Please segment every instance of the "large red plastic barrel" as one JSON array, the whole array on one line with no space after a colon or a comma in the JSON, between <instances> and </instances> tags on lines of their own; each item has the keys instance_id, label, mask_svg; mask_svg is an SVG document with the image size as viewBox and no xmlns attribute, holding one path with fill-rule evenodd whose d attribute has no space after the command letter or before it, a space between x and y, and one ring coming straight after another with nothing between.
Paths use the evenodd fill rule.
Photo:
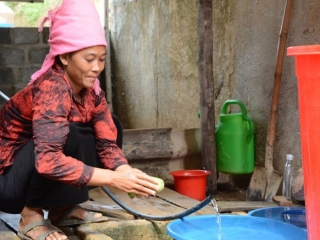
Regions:
<instances>
[{"instance_id":1,"label":"large red plastic barrel","mask_svg":"<svg viewBox=\"0 0 320 240\"><path fill-rule=\"evenodd\" d=\"M305 46L301 46L289 47L287 50L287 55L295 57L296 74L298 79L298 93L300 122L300 133L303 171L304 175L304 183L306 208L308 239L311 240L320 240L320 216L319 212L320 206L320 144L319 146L320 140L320 45L307 45Z\"/></svg>"}]
</instances>

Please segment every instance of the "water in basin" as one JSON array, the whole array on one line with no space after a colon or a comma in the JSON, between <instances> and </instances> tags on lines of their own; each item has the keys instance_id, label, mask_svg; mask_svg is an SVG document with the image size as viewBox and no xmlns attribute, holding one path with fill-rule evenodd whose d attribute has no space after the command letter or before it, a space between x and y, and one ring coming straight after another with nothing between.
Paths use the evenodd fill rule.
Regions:
<instances>
[{"instance_id":1,"label":"water in basin","mask_svg":"<svg viewBox=\"0 0 320 240\"><path fill-rule=\"evenodd\" d=\"M236 215L225 214L220 215L221 225L221 231L219 228L219 224L217 224L217 215L211 215L193 216L175 220L169 223L167 227L167 234L175 240L199 240L197 239L206 240L232 240L247 239L264 240L268 239L277 240L307 240L307 232L302 229L291 224L271 219L248 216L242 216Z\"/></svg>"}]
</instances>

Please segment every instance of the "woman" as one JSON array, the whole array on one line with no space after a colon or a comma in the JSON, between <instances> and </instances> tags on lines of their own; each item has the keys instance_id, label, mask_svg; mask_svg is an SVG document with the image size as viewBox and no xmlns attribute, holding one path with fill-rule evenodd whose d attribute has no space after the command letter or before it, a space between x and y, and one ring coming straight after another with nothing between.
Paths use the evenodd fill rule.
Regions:
<instances>
[{"instance_id":1,"label":"woman","mask_svg":"<svg viewBox=\"0 0 320 240\"><path fill-rule=\"evenodd\" d=\"M91 222L105 221L101 214L88 212L77 205L88 200L88 191L87 186L112 186L127 192L131 192L147 197L156 193L157 183L153 178L137 169L131 168L124 157L123 153L116 143L117 130L114 124L103 92L99 86L98 77L105 65L106 49L107 45L97 12L91 0L64 0L60 8L55 11L50 11L48 17L41 23L40 31L47 19L50 23L50 50L40 70L32 75L30 83L10 99L0 112L0 211L11 213L21 213L21 217L18 236L23 239L29 239L62 240L68 238L56 226L65 226L76 221ZM42 209L49 209L48 220L44 220Z\"/></svg>"}]
</instances>

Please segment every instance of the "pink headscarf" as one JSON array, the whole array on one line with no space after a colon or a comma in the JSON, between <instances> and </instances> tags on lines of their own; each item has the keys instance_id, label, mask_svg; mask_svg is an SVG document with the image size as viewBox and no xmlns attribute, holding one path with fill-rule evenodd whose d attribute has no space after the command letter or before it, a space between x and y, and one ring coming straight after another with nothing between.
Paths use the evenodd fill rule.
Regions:
<instances>
[{"instance_id":1,"label":"pink headscarf","mask_svg":"<svg viewBox=\"0 0 320 240\"><path fill-rule=\"evenodd\" d=\"M44 18L39 28L39 32L42 32L44 23L49 19L50 29L50 34L48 42L50 46L50 50L45 59L41 68L31 76L31 82L34 81L46 72L49 68L53 66L55 59L55 57L59 55L76 51L89 47L101 45L107 47L107 45L104 32L100 22L98 13L94 4L91 0L63 0L63 2L59 8L55 10L50 10L48 13L48 17ZM100 84L98 79L96 79L93 88L97 96L101 91Z\"/></svg>"}]
</instances>

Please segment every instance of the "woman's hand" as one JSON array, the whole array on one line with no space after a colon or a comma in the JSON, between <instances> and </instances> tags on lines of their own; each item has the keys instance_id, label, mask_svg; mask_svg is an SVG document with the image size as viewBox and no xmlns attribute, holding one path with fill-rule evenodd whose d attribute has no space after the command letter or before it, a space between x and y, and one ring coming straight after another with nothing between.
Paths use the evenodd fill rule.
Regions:
<instances>
[{"instance_id":1,"label":"woman's hand","mask_svg":"<svg viewBox=\"0 0 320 240\"><path fill-rule=\"evenodd\" d=\"M115 177L114 177L112 185L117 188L129 193L134 193L139 196L143 196L148 197L151 195L155 195L158 188L158 184L156 180L150 176L145 173L144 173L138 169L133 168L128 165L120 165L115 171Z\"/></svg>"},{"instance_id":2,"label":"woman's hand","mask_svg":"<svg viewBox=\"0 0 320 240\"><path fill-rule=\"evenodd\" d=\"M137 169L133 168L128 165L121 165L114 171L109 170L105 169L95 168L92 176L90 180L87 185L90 186L112 186L129 193L134 193L139 196L143 196L148 197L151 195L155 196L158 185L156 180L150 176Z\"/></svg>"}]
</instances>

